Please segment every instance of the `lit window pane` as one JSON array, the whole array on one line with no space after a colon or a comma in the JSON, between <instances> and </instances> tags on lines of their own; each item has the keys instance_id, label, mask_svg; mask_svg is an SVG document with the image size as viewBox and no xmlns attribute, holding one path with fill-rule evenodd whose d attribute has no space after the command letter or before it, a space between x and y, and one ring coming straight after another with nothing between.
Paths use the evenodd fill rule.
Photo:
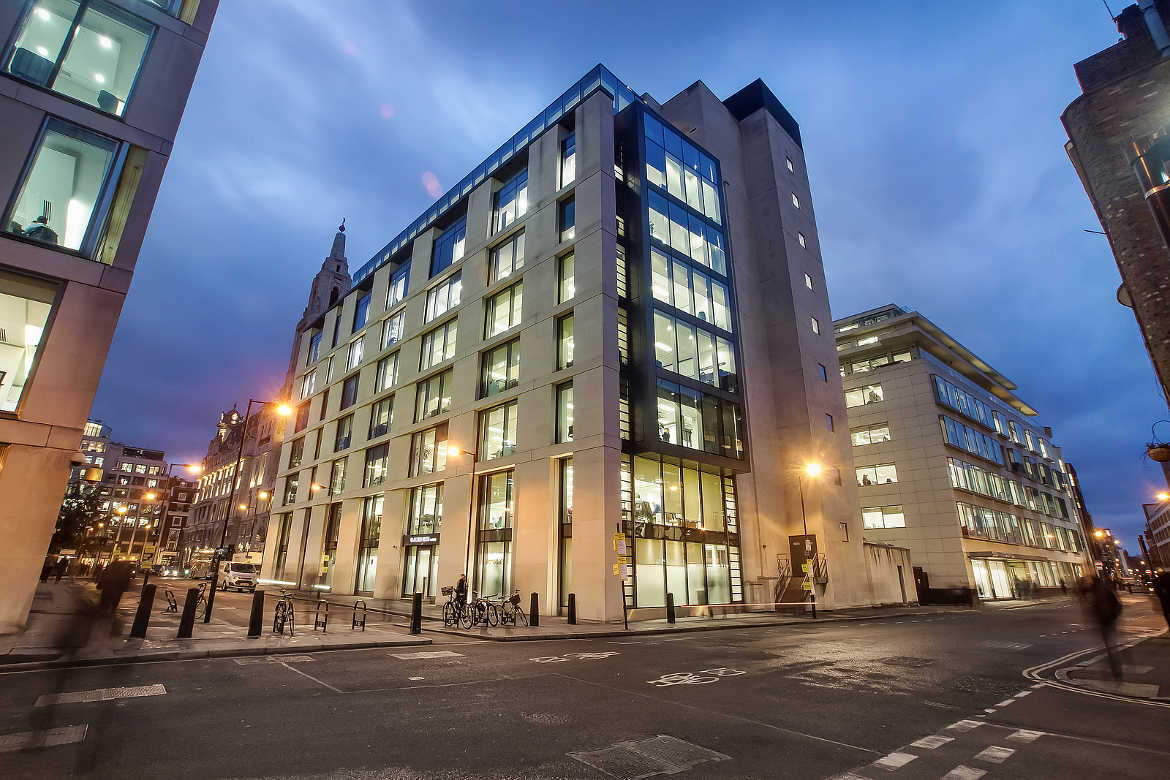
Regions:
<instances>
[{"instance_id":1,"label":"lit window pane","mask_svg":"<svg viewBox=\"0 0 1170 780\"><path fill-rule=\"evenodd\" d=\"M44 330L57 289L53 284L40 280L0 271L0 331L4 336L0 349L0 411L9 412L16 411L23 389L37 357Z\"/></svg>"},{"instance_id":2,"label":"lit window pane","mask_svg":"<svg viewBox=\"0 0 1170 780\"><path fill-rule=\"evenodd\" d=\"M79 250L90 232L93 214L106 184L115 155L116 143L112 140L58 120L50 120L13 210L5 224L6 230L43 243Z\"/></svg>"},{"instance_id":3,"label":"lit window pane","mask_svg":"<svg viewBox=\"0 0 1170 780\"><path fill-rule=\"evenodd\" d=\"M137 76L153 28L129 14L105 5L98 7L91 6L86 10L52 87L56 91L97 107L108 113L121 115Z\"/></svg>"},{"instance_id":4,"label":"lit window pane","mask_svg":"<svg viewBox=\"0 0 1170 780\"><path fill-rule=\"evenodd\" d=\"M81 5L74 0L42 0L31 8L14 46L11 57L5 65L5 70L19 78L46 86L56 61L60 55L73 21Z\"/></svg>"}]
</instances>

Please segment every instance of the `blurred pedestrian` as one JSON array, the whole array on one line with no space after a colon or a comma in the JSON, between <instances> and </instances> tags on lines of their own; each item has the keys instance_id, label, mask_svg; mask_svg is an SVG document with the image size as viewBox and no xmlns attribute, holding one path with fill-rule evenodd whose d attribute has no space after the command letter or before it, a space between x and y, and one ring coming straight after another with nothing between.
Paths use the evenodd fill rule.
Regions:
<instances>
[{"instance_id":1,"label":"blurred pedestrian","mask_svg":"<svg viewBox=\"0 0 1170 780\"><path fill-rule=\"evenodd\" d=\"M63 557L58 560L54 570L55 578L55 582L59 583L62 577L67 571L69 562L67 558Z\"/></svg>"},{"instance_id":2,"label":"blurred pedestrian","mask_svg":"<svg viewBox=\"0 0 1170 780\"><path fill-rule=\"evenodd\" d=\"M1153 579L1153 587L1161 606L1163 613L1169 627L1170 625L1170 571L1164 571Z\"/></svg>"},{"instance_id":3,"label":"blurred pedestrian","mask_svg":"<svg viewBox=\"0 0 1170 780\"><path fill-rule=\"evenodd\" d=\"M103 572L100 585L101 591L100 611L103 615L116 616L118 605L122 596L127 589L133 576L132 563L119 561L108 565ZM116 623L113 629L116 633Z\"/></svg>"},{"instance_id":4,"label":"blurred pedestrian","mask_svg":"<svg viewBox=\"0 0 1170 780\"><path fill-rule=\"evenodd\" d=\"M1122 676L1122 668L1120 658L1115 646L1116 624L1122 610L1122 604L1111 584L1098 575L1088 580L1082 587L1085 608L1089 615L1097 624L1101 633L1112 674L1115 680L1120 680Z\"/></svg>"}]
</instances>

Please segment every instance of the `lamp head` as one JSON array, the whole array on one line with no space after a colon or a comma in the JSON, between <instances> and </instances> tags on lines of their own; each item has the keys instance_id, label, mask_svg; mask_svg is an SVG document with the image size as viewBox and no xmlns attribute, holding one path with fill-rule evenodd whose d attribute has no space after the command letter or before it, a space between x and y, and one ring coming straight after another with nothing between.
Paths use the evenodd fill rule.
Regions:
<instances>
[{"instance_id":1,"label":"lamp head","mask_svg":"<svg viewBox=\"0 0 1170 780\"><path fill-rule=\"evenodd\" d=\"M809 476L815 478L821 474L822 470L822 466L816 462L810 462L805 467L805 473Z\"/></svg>"}]
</instances>

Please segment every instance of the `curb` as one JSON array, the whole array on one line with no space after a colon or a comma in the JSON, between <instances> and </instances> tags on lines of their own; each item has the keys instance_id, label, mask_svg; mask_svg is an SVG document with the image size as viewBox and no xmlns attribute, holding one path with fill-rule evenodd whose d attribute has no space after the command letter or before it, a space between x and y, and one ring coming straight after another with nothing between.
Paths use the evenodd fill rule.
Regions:
<instances>
[{"instance_id":1,"label":"curb","mask_svg":"<svg viewBox=\"0 0 1170 780\"><path fill-rule=\"evenodd\" d=\"M298 646L219 648L207 650L165 650L134 655L43 661L0 664L0 672L32 671L59 668L130 664L162 661L193 660L226 657L241 657L309 653L336 650L354 650L387 647L407 647L433 644L431 639L415 639L356 642L337 645L322 643Z\"/></svg>"},{"instance_id":2,"label":"curb","mask_svg":"<svg viewBox=\"0 0 1170 780\"><path fill-rule=\"evenodd\" d=\"M505 642L569 640L600 638L631 637L727 630L750 629L796 625L813 626L824 623L877 620L970 612L978 611L970 608L962 608L938 611L905 613L894 615L838 616L821 618L789 619L747 624L727 625L696 625L671 628L658 628L628 631L620 629L595 632L565 632L554 634L530 635L509 635L495 636L449 628L424 628L424 631L433 631L439 633L484 641Z\"/></svg>"}]
</instances>

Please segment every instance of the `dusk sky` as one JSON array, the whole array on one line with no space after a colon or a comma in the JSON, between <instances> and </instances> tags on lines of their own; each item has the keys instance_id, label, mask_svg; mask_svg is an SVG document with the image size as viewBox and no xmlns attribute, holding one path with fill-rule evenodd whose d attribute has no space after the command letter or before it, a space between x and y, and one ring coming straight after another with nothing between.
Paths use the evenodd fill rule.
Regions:
<instances>
[{"instance_id":1,"label":"dusk sky","mask_svg":"<svg viewBox=\"0 0 1170 780\"><path fill-rule=\"evenodd\" d=\"M1115 42L1118 33L1100 0L875 3L871 1L737 3L546 3L538 14L529 3L485 2L399 4L381 0L223 0L197 77L93 409L120 442L165 449L170 460L200 460L221 409L275 396L286 369L293 330L340 218L346 216L349 266L353 272L454 183L596 63L602 62L635 90L663 101L700 79L722 98L761 76L801 125L833 313L838 317L893 301L923 313L1013 381L1076 467L1096 524L1114 529L1136 555L1141 508L1165 482L1143 453L1152 422L1168 415L1132 313L1117 303L1118 272L1100 228L1067 155L1060 113L1079 93L1072 65Z\"/></svg>"}]
</instances>

